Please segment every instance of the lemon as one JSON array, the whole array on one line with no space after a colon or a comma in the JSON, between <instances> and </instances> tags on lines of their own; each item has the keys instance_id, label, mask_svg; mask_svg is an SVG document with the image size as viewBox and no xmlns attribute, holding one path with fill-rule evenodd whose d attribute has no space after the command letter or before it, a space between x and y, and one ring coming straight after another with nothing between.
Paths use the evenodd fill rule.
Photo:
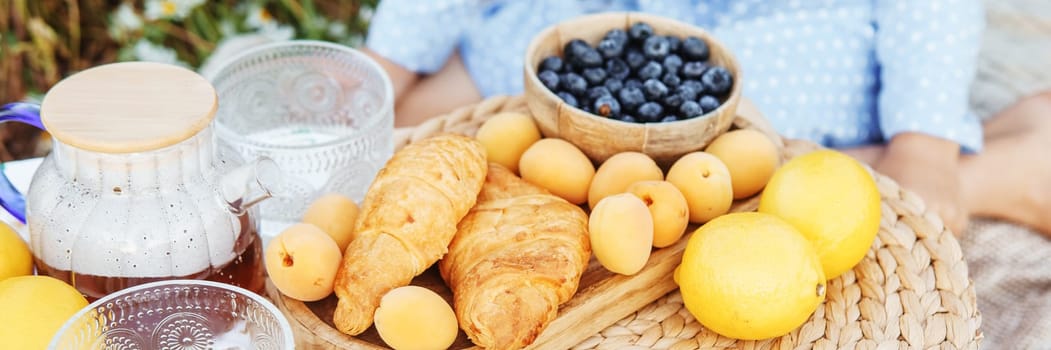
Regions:
<instances>
[{"instance_id":1,"label":"lemon","mask_svg":"<svg viewBox=\"0 0 1051 350\"><path fill-rule=\"evenodd\" d=\"M85 298L73 287L57 279L46 276L19 276L0 281L0 343L2 348L31 350L45 349L61 326L72 316L88 304Z\"/></svg>"},{"instance_id":2,"label":"lemon","mask_svg":"<svg viewBox=\"0 0 1051 350\"><path fill-rule=\"evenodd\" d=\"M9 226L0 222L0 282L11 277L29 275L33 274L33 260L32 255L28 247L17 232Z\"/></svg>"},{"instance_id":3,"label":"lemon","mask_svg":"<svg viewBox=\"0 0 1051 350\"><path fill-rule=\"evenodd\" d=\"M776 171L761 196L758 211L778 216L794 226L813 243L820 258L826 277L832 279L853 268L868 252L878 232L881 213L879 193L872 175L856 160L840 152L829 150L820 150L793 158Z\"/></svg>"},{"instance_id":4,"label":"lemon","mask_svg":"<svg viewBox=\"0 0 1051 350\"><path fill-rule=\"evenodd\" d=\"M772 215L752 212L727 214L716 218L699 228L689 240L676 276L686 308L702 325L721 335L737 339L754 340L782 336L801 326L824 300L825 278L814 248L793 226Z\"/></svg>"}]
</instances>

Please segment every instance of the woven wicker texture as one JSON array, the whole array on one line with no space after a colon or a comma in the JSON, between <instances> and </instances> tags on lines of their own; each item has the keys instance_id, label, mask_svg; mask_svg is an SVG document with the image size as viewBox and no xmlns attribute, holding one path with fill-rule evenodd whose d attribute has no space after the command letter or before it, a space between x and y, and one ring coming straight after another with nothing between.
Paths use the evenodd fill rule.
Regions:
<instances>
[{"instance_id":1,"label":"woven wicker texture","mask_svg":"<svg viewBox=\"0 0 1051 350\"><path fill-rule=\"evenodd\" d=\"M874 174L883 199L880 231L867 256L852 270L829 282L826 300L803 326L780 338L757 341L740 341L720 336L702 327L684 307L679 291L672 292L577 345L575 349L882 349L977 349L981 340L981 316L976 306L975 290L958 242L936 214L926 211L923 201L915 194L904 190L888 177ZM412 128L400 129L395 132L395 148L444 132L472 135L489 116L502 111L528 111L523 97L502 97L488 99L476 105L465 107ZM819 147L808 142L786 140L785 153L790 157Z\"/></svg>"}]
</instances>

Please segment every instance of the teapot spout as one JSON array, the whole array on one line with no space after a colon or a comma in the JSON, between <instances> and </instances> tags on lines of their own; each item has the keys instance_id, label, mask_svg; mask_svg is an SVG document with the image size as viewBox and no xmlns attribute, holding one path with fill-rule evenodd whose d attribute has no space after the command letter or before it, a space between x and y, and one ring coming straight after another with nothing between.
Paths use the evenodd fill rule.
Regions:
<instances>
[{"instance_id":1,"label":"teapot spout","mask_svg":"<svg viewBox=\"0 0 1051 350\"><path fill-rule=\"evenodd\" d=\"M221 177L220 184L221 199L227 204L229 210L236 215L241 215L253 206L265 200L274 196L273 190L282 183L283 173L276 163L271 158L261 157L253 161L236 168Z\"/></svg>"}]
</instances>

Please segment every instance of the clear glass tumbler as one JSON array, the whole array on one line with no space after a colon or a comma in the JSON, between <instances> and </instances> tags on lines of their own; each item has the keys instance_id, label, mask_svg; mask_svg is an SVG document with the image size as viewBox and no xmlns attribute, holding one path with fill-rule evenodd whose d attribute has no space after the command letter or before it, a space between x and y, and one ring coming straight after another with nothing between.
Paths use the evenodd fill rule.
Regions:
<instances>
[{"instance_id":1,"label":"clear glass tumbler","mask_svg":"<svg viewBox=\"0 0 1051 350\"><path fill-rule=\"evenodd\" d=\"M135 286L99 299L80 311L62 326L51 341L49 349L233 349L290 350L295 348L292 329L281 311L263 297L238 287L221 283L197 280L170 280Z\"/></svg>"},{"instance_id":2,"label":"clear glass tumbler","mask_svg":"<svg viewBox=\"0 0 1051 350\"><path fill-rule=\"evenodd\" d=\"M215 120L216 133L222 147L231 147L248 160L264 155L274 160L288 176L285 184L274 191L275 197L261 204L262 228L264 240L286 226L299 220L310 202L324 193L340 193L360 202L372 180L393 153L393 92L390 79L377 63L359 51L340 45L317 41L295 40L266 45L246 52L228 61L209 79L218 91L219 105Z\"/></svg>"}]
</instances>

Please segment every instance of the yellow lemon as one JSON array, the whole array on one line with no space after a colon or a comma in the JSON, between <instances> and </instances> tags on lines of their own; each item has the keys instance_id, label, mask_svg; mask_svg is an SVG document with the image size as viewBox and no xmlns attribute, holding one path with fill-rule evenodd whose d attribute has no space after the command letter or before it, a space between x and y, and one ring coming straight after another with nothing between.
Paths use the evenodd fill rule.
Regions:
<instances>
[{"instance_id":1,"label":"yellow lemon","mask_svg":"<svg viewBox=\"0 0 1051 350\"><path fill-rule=\"evenodd\" d=\"M686 308L702 325L723 336L747 340L756 340L782 336L801 326L824 300L826 281L814 248L794 227L773 215L752 212L727 214L716 218L699 228L688 241L681 264L675 273Z\"/></svg>"},{"instance_id":2,"label":"yellow lemon","mask_svg":"<svg viewBox=\"0 0 1051 350\"><path fill-rule=\"evenodd\" d=\"M16 231L6 224L0 223L0 281L13 277L33 274L33 260L32 255L27 245Z\"/></svg>"},{"instance_id":3,"label":"yellow lemon","mask_svg":"<svg viewBox=\"0 0 1051 350\"><path fill-rule=\"evenodd\" d=\"M853 268L865 255L870 248L878 232L881 213L880 196L873 177L859 162L840 152L829 150L821 150L793 158L776 171L761 195L758 211L776 215L794 226L813 243L820 258L826 277L832 279Z\"/></svg>"},{"instance_id":4,"label":"yellow lemon","mask_svg":"<svg viewBox=\"0 0 1051 350\"><path fill-rule=\"evenodd\" d=\"M46 276L22 276L6 279L0 283L0 335L0 343L4 348L33 350L38 349L45 349L58 330L65 322L82 308L88 305L87 300L73 287L57 279Z\"/></svg>"}]
</instances>

